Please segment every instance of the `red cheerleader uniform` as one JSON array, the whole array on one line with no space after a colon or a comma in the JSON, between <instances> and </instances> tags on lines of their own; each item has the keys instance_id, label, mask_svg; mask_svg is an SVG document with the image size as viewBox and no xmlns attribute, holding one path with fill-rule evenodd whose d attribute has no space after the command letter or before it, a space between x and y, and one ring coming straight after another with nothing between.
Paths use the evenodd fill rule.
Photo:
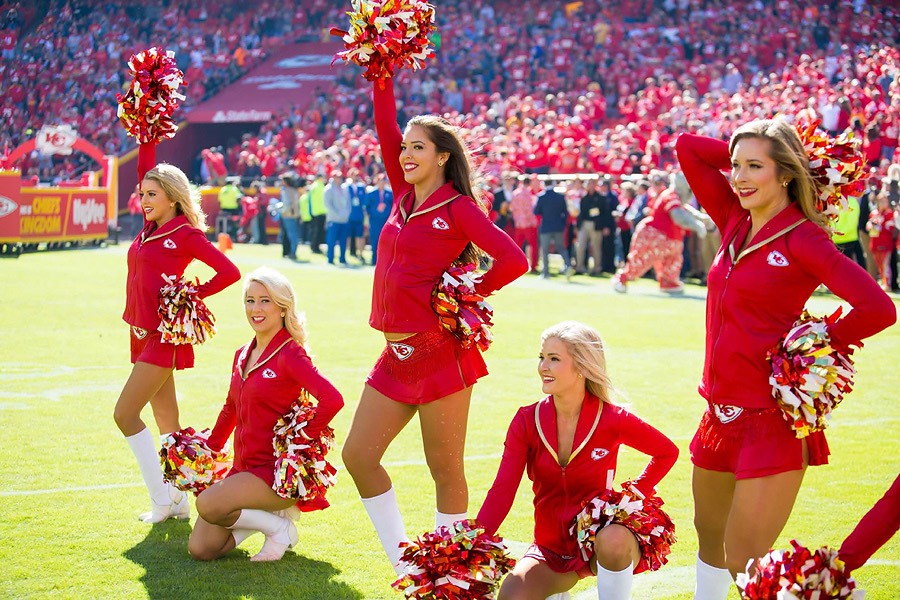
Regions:
<instances>
[{"instance_id":1,"label":"red cheerleader uniform","mask_svg":"<svg viewBox=\"0 0 900 600\"><path fill-rule=\"evenodd\" d=\"M366 382L385 395L397 401L413 404L429 402L469 387L488 372L478 348L463 349L441 325L431 306L431 293L444 274L470 241L494 258L493 265L476 287L477 292L486 296L528 271L528 262L523 252L507 234L495 226L472 199L462 195L448 182L433 193L415 210L414 186L405 181L399 159L402 135L397 123L392 79L384 81L384 90L375 85L374 116L385 167L393 192L394 202L387 221L380 235L377 251L379 259L375 267L370 325L377 330L388 333L414 333L418 335L387 344Z\"/></svg>"},{"instance_id":2,"label":"red cheerleader uniform","mask_svg":"<svg viewBox=\"0 0 900 600\"><path fill-rule=\"evenodd\" d=\"M131 363L144 362L163 367L182 369L193 367L193 349L191 345L163 343L159 332L160 320L158 313L160 288L167 283L162 276L175 276L181 278L186 268L195 258L210 266L216 273L209 281L199 286L198 290L201 298L217 293L240 279L240 271L226 256L207 240L203 232L191 225L185 216L179 214L160 228L153 222L148 222L130 246L127 257L128 271L126 286L126 304L122 319L131 326Z\"/></svg>"},{"instance_id":3,"label":"red cheerleader uniform","mask_svg":"<svg viewBox=\"0 0 900 600\"><path fill-rule=\"evenodd\" d=\"M810 222L795 203L791 203L760 230L743 251L739 251L751 227L751 219L721 171L732 168L727 142L683 133L675 143L680 165L697 199L722 232L722 244L709 271L704 374L698 391L710 403L690 447L694 465L706 469L734 473L737 479L759 477L802 468L802 440L797 439L777 407L769 380L772 371L765 355L793 325L813 291L822 283L853 308L829 330L833 347L847 347L890 326L896 319L895 306L866 271L838 251L825 230ZM806 437L810 465L826 464L829 451L823 432Z\"/></svg>"},{"instance_id":4,"label":"red cheerleader uniform","mask_svg":"<svg viewBox=\"0 0 900 600\"><path fill-rule=\"evenodd\" d=\"M618 450L623 443L653 457L634 483L641 492L648 494L675 464L679 450L665 435L619 406L601 402L596 396L586 393L578 419L571 453L566 466L559 465L556 414L552 397L519 409L509 428L498 473L477 517L478 522L484 525L487 533L494 534L510 511L524 471L533 483L534 501L534 543L525 555L547 563L552 570L561 573L576 572L583 578L592 575L588 561L582 559L575 537L568 531L585 503L612 488L615 476Z\"/></svg>"},{"instance_id":5,"label":"red cheerleader uniform","mask_svg":"<svg viewBox=\"0 0 900 600\"><path fill-rule=\"evenodd\" d=\"M343 406L342 395L315 367L303 347L292 338L286 329L281 329L269 343L255 364L248 368L247 360L256 343L255 337L251 342L237 350L235 354L228 396L208 440L209 448L220 450L234 431L234 463L228 476L247 470L271 486L274 481L274 468L276 460L273 449L273 432L276 422L289 411L293 402L297 400L304 389L318 401L315 416L307 426L306 433L311 438L316 438ZM324 505L316 504L315 508L324 508L329 505L323 498Z\"/></svg>"}]
</instances>

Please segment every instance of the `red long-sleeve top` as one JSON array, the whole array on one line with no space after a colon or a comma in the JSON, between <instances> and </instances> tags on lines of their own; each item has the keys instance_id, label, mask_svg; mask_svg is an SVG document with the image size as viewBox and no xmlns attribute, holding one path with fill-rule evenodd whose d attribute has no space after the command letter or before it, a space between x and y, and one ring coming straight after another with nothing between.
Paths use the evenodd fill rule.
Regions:
<instances>
[{"instance_id":1,"label":"red long-sleeve top","mask_svg":"<svg viewBox=\"0 0 900 600\"><path fill-rule=\"evenodd\" d=\"M528 263L524 253L507 234L495 226L472 199L457 192L450 181L434 192L418 208L413 209L416 201L414 186L406 182L399 160L402 135L397 122L392 80L388 79L382 90L376 84L374 95L374 116L384 164L394 196L394 202L387 221L379 236L378 259L375 269L370 326L383 332L406 333L426 331L437 327L438 319L431 307L431 293L443 273L459 256L470 241L494 258L494 262L475 289L486 296L528 271Z\"/></svg>"},{"instance_id":2,"label":"red long-sleeve top","mask_svg":"<svg viewBox=\"0 0 900 600\"><path fill-rule=\"evenodd\" d=\"M683 133L676 142L676 151L682 169L698 201L717 225L722 234L722 244L711 267L708 278L705 364L699 392L710 402L754 408L773 407L775 402L769 381L771 366L766 360L766 352L776 345L797 319L813 291L821 284L849 303L853 308L830 328L832 346L843 347L879 332L896 321L896 311L892 302L865 270L839 252L824 230L807 219L795 203L790 204L761 228L743 251L739 250L751 227L750 211L744 210L723 171L732 168L727 142Z\"/></svg>"},{"instance_id":3,"label":"red long-sleeve top","mask_svg":"<svg viewBox=\"0 0 900 600\"><path fill-rule=\"evenodd\" d=\"M127 256L128 272L126 286L126 303L123 318L128 324L156 332L160 323L158 312L160 288L166 283L162 275L181 277L189 264L196 259L210 266L216 273L209 281L199 286L199 294L201 298L217 293L240 279L240 271L225 255L207 240L203 232L191 225L185 216L180 214L158 229L155 222L148 222L130 246Z\"/></svg>"},{"instance_id":4,"label":"red long-sleeve top","mask_svg":"<svg viewBox=\"0 0 900 600\"><path fill-rule=\"evenodd\" d=\"M311 438L317 436L343 406L342 394L315 368L303 347L292 338L286 329L281 329L269 343L255 364L247 368L248 357L255 345L255 339L235 352L228 396L207 443L214 449L220 449L234 431L234 470L239 471L252 471L262 477L271 485L274 479L273 429L279 418L286 414L303 389L319 401L315 415L305 431Z\"/></svg>"},{"instance_id":5,"label":"red long-sleeve top","mask_svg":"<svg viewBox=\"0 0 900 600\"><path fill-rule=\"evenodd\" d=\"M578 552L577 541L568 532L582 505L613 485L619 446L625 444L653 457L645 469L634 481L641 491L648 492L666 475L677 459L678 449L665 435L620 407L602 402L595 396L586 393L578 419L571 453L565 466L559 464L556 413L552 397L519 409L508 430L500 466L494 482L477 517L489 533L495 533L511 509L523 472L527 470L528 477L533 482L535 527L534 539L537 544L563 556L576 556Z\"/></svg>"}]
</instances>

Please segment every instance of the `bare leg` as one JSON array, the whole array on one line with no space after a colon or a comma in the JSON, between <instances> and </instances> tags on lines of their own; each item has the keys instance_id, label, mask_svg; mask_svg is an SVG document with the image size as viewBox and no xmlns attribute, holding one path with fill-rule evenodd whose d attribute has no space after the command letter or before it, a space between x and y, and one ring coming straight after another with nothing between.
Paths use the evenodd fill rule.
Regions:
<instances>
[{"instance_id":1,"label":"bare leg","mask_svg":"<svg viewBox=\"0 0 900 600\"><path fill-rule=\"evenodd\" d=\"M466 513L468 504L468 493L464 467L464 454L468 413L472 390L471 386L463 390L419 407L419 414L426 460L435 484L437 510L442 513Z\"/></svg>"},{"instance_id":2,"label":"bare leg","mask_svg":"<svg viewBox=\"0 0 900 600\"><path fill-rule=\"evenodd\" d=\"M173 401L174 399L174 382L172 378L172 368L161 367L142 362L136 362L130 375L119 397L114 410L114 419L121 432L127 437L138 433L146 427L140 416L142 409L152 400L167 381L171 381Z\"/></svg>"},{"instance_id":3,"label":"bare leg","mask_svg":"<svg viewBox=\"0 0 900 600\"><path fill-rule=\"evenodd\" d=\"M531 558L524 558L515 565L513 572L504 579L496 600L543 600L551 595L568 591L579 581L577 573L558 573L549 568L547 564Z\"/></svg>"},{"instance_id":4,"label":"bare leg","mask_svg":"<svg viewBox=\"0 0 900 600\"><path fill-rule=\"evenodd\" d=\"M159 430L161 436L181 429L179 422L179 409L177 404L174 377L174 373L170 372L169 376L162 385L150 401L151 407Z\"/></svg>"},{"instance_id":5,"label":"bare leg","mask_svg":"<svg viewBox=\"0 0 900 600\"><path fill-rule=\"evenodd\" d=\"M197 499L196 505L199 516L189 540L188 548L191 556L198 560L214 560L235 548L235 541L229 528L233 525L244 509L252 509L270 512L287 509L294 504L295 500L282 498L264 481L250 473L244 472L227 478L215 484L203 492Z\"/></svg>"},{"instance_id":6,"label":"bare leg","mask_svg":"<svg viewBox=\"0 0 900 600\"><path fill-rule=\"evenodd\" d=\"M699 557L705 564L719 568L726 568L725 551L725 533L735 487L735 476L731 473L707 470L694 466L693 470L692 485L694 500L694 522L698 537Z\"/></svg>"}]
</instances>

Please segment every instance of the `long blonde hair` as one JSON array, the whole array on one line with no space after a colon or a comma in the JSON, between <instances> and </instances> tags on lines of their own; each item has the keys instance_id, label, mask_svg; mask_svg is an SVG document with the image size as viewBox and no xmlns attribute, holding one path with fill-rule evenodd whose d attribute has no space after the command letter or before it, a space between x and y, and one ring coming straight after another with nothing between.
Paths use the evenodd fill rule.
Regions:
<instances>
[{"instance_id":1,"label":"long blonde hair","mask_svg":"<svg viewBox=\"0 0 900 600\"><path fill-rule=\"evenodd\" d=\"M293 339L305 348L307 336L305 325L305 314L298 312L296 304L296 294L292 285L284 275L272 268L263 265L245 276L243 287L243 295L245 299L249 286L254 282L261 284L266 290L273 301L284 313L283 321L284 327Z\"/></svg>"},{"instance_id":2,"label":"long blonde hair","mask_svg":"<svg viewBox=\"0 0 900 600\"><path fill-rule=\"evenodd\" d=\"M809 170L809 159L797 132L793 126L783 119L760 119L744 124L734 131L729 141L729 152L733 153L735 145L740 139L751 138L769 140L771 149L769 155L776 165L776 174L780 179L784 178L788 180L787 192L790 201L797 203L807 219L824 228L829 229L828 218L815 207L818 190Z\"/></svg>"},{"instance_id":3,"label":"long blonde hair","mask_svg":"<svg viewBox=\"0 0 900 600\"><path fill-rule=\"evenodd\" d=\"M606 372L606 362L602 338L597 330L583 323L569 320L558 323L544 330L541 336L542 343L549 338L554 338L562 341L573 358L576 367L584 377L587 391L598 398L603 402L613 404L611 397L613 390L611 382Z\"/></svg>"},{"instance_id":4,"label":"long blonde hair","mask_svg":"<svg viewBox=\"0 0 900 600\"><path fill-rule=\"evenodd\" d=\"M191 187L188 179L182 170L170 164L160 163L145 174L144 179L155 181L161 187L169 201L175 203L176 214L185 216L191 225L205 233L207 229L206 216L200 206L200 197L198 192Z\"/></svg>"}]
</instances>

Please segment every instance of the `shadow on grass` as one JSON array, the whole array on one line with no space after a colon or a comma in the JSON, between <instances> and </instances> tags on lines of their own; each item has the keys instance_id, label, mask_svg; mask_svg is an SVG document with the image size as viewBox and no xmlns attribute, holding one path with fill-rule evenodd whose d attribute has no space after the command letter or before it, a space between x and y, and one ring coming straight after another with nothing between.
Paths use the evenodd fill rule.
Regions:
<instances>
[{"instance_id":1,"label":"shadow on grass","mask_svg":"<svg viewBox=\"0 0 900 600\"><path fill-rule=\"evenodd\" d=\"M202 562L193 560L188 553L187 544L191 529L187 521L169 521L153 525L145 539L124 553L125 558L144 568L145 573L140 579L150 600L165 600L186 598L218 600L239 599L282 600L287 597L298 600L362 600L363 594L344 583L333 580L341 572L329 563L310 559L290 551L279 561L267 563L250 563L248 552L239 549L216 561Z\"/></svg>"}]
</instances>

